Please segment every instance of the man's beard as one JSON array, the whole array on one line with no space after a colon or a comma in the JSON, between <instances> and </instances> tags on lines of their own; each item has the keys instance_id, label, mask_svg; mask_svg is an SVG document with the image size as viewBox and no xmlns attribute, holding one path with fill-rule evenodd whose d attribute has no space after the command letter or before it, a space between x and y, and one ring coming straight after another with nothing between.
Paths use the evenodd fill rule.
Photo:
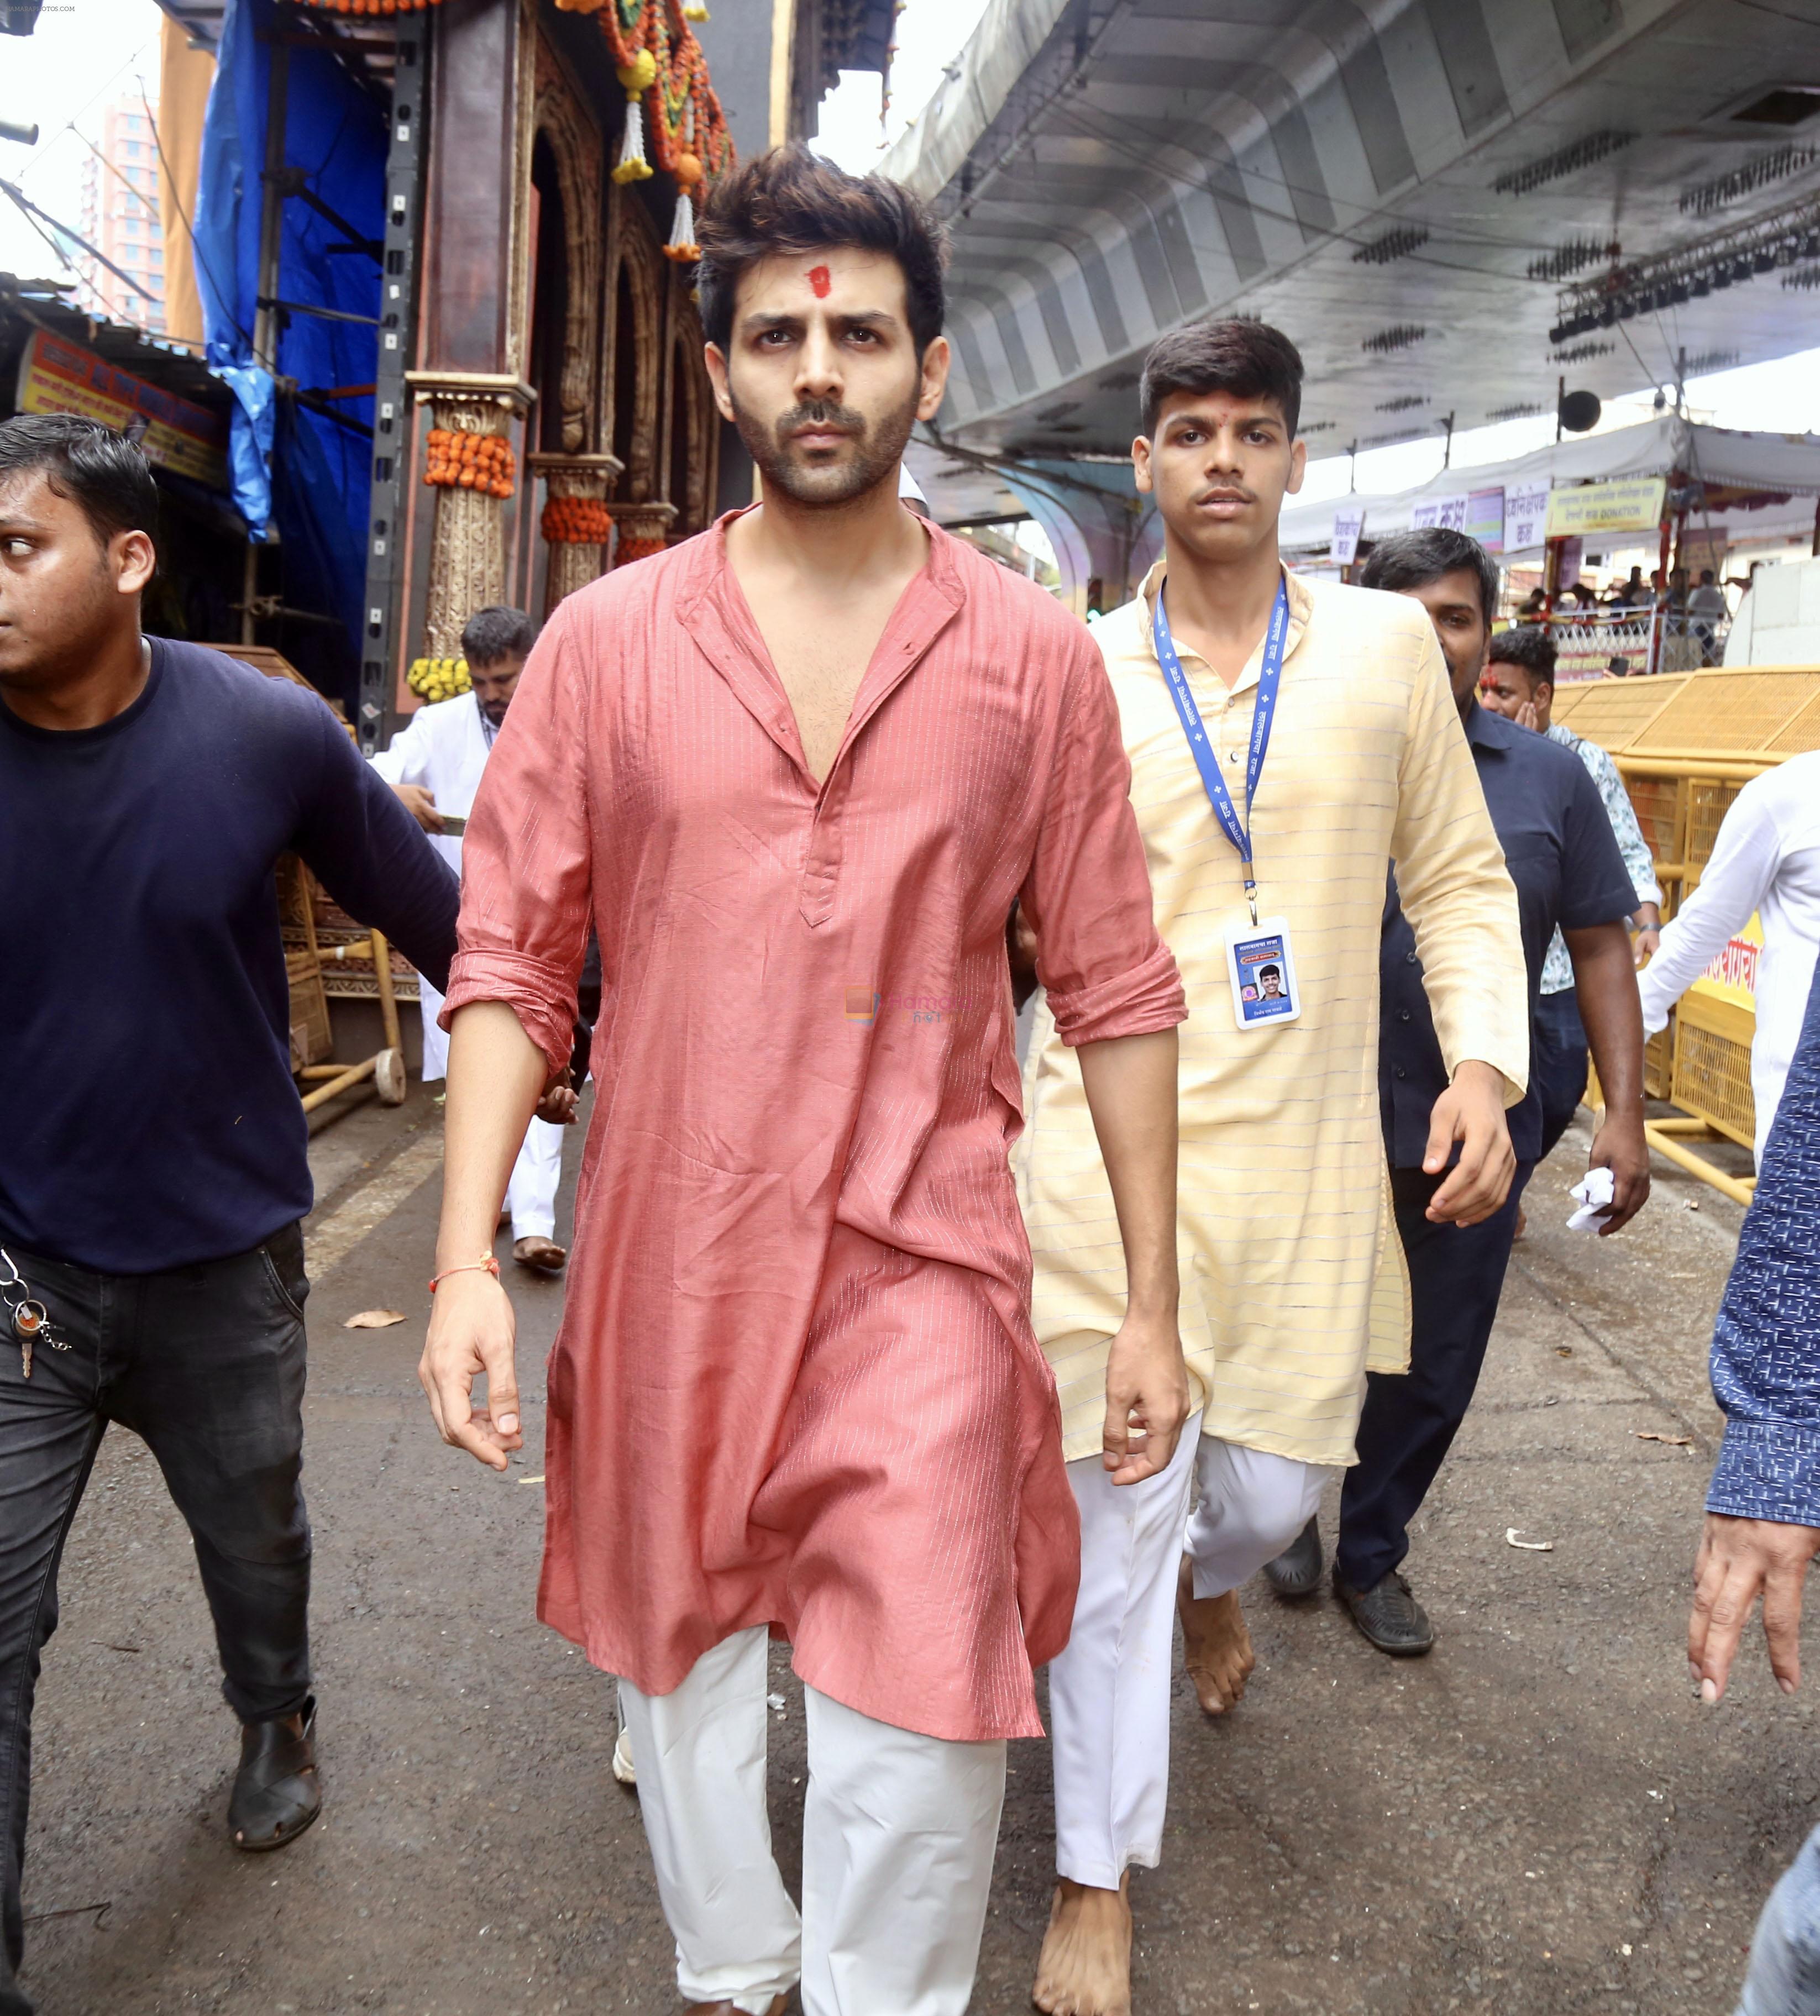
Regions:
<instances>
[{"instance_id":1,"label":"man's beard","mask_svg":"<svg viewBox=\"0 0 1820 2016\"><path fill-rule=\"evenodd\" d=\"M903 405L871 426L861 414L827 401L811 401L784 412L769 428L729 390L737 428L769 489L773 488L799 505L813 508L843 506L894 476L914 426L921 384L914 384ZM789 437L795 430L813 424L838 427L852 437L852 455L842 463L818 468L803 465Z\"/></svg>"}]
</instances>

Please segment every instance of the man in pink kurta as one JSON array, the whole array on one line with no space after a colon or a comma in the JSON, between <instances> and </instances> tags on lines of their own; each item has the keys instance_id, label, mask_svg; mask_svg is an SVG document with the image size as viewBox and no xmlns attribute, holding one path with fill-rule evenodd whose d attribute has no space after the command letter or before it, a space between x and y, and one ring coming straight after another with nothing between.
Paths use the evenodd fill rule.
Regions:
<instances>
[{"instance_id":1,"label":"man in pink kurta","mask_svg":"<svg viewBox=\"0 0 1820 2016\"><path fill-rule=\"evenodd\" d=\"M461 937L447 1002L507 1001L557 1073L570 1057L576 981L591 917L602 948L602 1010L593 1049L596 1100L579 1180L568 1306L548 1368L548 1526L539 1614L604 1669L662 1694L731 1633L762 1622L790 1638L802 1678L867 1715L954 1741L1040 1735L1031 1673L1067 1640L1077 1575L1078 1524L1062 1460L1054 1387L1028 1318L1030 1258L1007 1156L1022 1121L1004 927L1019 892L1040 925L1057 1026L1073 1044L1173 1028L1184 1016L1179 975L1155 932L1116 712L1101 660L1083 628L1037 589L932 525L929 557L873 653L842 751L819 792L803 761L789 707L724 557L726 522L665 556L607 575L560 605L531 656L467 831Z\"/></svg>"},{"instance_id":2,"label":"man in pink kurta","mask_svg":"<svg viewBox=\"0 0 1820 2016\"><path fill-rule=\"evenodd\" d=\"M1057 1028L1084 1053L1130 1252L1130 1374L1108 1379L1107 1467L1130 1481L1167 1460L1188 1401L1174 1317L1174 1028L1186 1013L1178 973L1156 932L1116 709L1101 657L1079 623L1031 583L902 509L896 478L911 419L942 398L939 232L910 196L787 149L739 170L704 214L704 308L718 391L765 470L766 504L569 596L551 617L527 666L467 826L460 951L451 972L448 1177L425 1383L445 1437L499 1464L518 1438L509 1319L483 1245L519 1113L568 1063L577 977L591 924L601 947L602 1003L565 1316L548 1366L547 1533L539 1612L620 1681L643 1811L685 1997L701 2010L778 2012L800 1973L805 2016L963 2016L983 1924L1009 1737L1040 1735L1031 1673L1067 1640L1079 1551L1054 1384L1028 1316L1031 1261L1007 1154L1022 1122L1005 932L1014 902L1031 911ZM805 1690L809 1757L801 1923L771 1859L764 1795L765 1632L788 1638ZM490 1397L470 1418L470 1381L484 1369Z\"/></svg>"}]
</instances>

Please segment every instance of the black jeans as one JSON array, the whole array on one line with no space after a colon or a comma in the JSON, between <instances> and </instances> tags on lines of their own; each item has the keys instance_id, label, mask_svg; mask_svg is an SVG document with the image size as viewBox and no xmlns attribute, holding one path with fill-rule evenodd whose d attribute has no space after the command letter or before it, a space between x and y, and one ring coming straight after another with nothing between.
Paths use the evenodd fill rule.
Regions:
<instances>
[{"instance_id":1,"label":"black jeans","mask_svg":"<svg viewBox=\"0 0 1820 2016\"><path fill-rule=\"evenodd\" d=\"M1411 1354L1407 1374L1367 1373L1368 1391L1357 1440L1358 1462L1345 1472L1335 1565L1353 1588L1368 1591L1400 1565L1408 1551L1407 1526L1433 1482L1472 1399L1501 1297L1521 1195L1535 1165L1522 1161L1505 1203L1492 1217L1471 1228L1430 1222L1424 1212L1443 1179L1417 1168L1390 1171L1397 1223L1407 1261L1411 1292Z\"/></svg>"},{"instance_id":2,"label":"black jeans","mask_svg":"<svg viewBox=\"0 0 1820 2016\"><path fill-rule=\"evenodd\" d=\"M190 1531L214 1622L228 1701L243 1722L279 1718L300 1711L310 1694L307 1619L312 1543L301 1486L306 1283L301 1229L293 1226L252 1252L156 1275L110 1276L6 1247L67 1351L38 1341L28 1381L9 1323L0 1316L0 1813L4 1821L0 2016L30 2016L31 2006L14 1984L23 1947L20 1889L29 1796L31 1710L41 1650L57 1625L56 1574L65 1539L107 1424L118 1421L149 1445Z\"/></svg>"},{"instance_id":3,"label":"black jeans","mask_svg":"<svg viewBox=\"0 0 1820 2016\"><path fill-rule=\"evenodd\" d=\"M1542 1107L1542 1142L1538 1161L1547 1159L1574 1117L1588 1084L1589 1046L1577 1006L1577 991L1572 988L1539 996L1532 1028L1532 1078Z\"/></svg>"}]
</instances>

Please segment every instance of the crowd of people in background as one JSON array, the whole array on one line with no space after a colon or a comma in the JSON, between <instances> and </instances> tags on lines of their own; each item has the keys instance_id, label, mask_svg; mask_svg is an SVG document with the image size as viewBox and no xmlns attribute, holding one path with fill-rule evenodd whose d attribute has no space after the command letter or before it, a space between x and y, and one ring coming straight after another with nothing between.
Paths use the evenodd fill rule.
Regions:
<instances>
[{"instance_id":1,"label":"crowd of people in background","mask_svg":"<svg viewBox=\"0 0 1820 2016\"><path fill-rule=\"evenodd\" d=\"M498 1470L524 1442L511 1309L493 1247L503 1205L521 1265L555 1271L554 1172L588 1071L603 1088L549 1385L542 1618L611 1676L685 2001L731 2016L964 2016L973 1989L1012 1737L1041 1734L1034 1669L1049 1668L1057 1876L1032 1995L1047 2016L1130 2016L1133 1870L1159 1861L1166 1819L1173 1631L1205 1715L1232 1715L1255 1668L1238 1589L1260 1568L1278 1599L1306 1600L1327 1573L1319 1506L1338 1484L1331 1586L1365 1640L1391 1658L1429 1655L1439 1635L1405 1573L1412 1523L1472 1402L1530 1175L1562 1139L1596 1066L1604 1109L1585 1150L1588 1208L1614 1235L1649 1197L1642 1045L1714 948L1756 909L1766 931L1757 1079L1761 1180L1717 1324L1714 1380L1728 1422L1699 1559L1689 1674L1716 1701L1760 1591L1775 1673L1793 1690L1800 1581L1820 1542L1820 754L1792 758L1739 795L1696 897L1665 927L1650 855L1610 758L1552 718L1556 647L1541 621L1500 630L1497 563L1463 533L1429 528L1379 541L1353 588L1285 569L1277 519L1303 477L1303 360L1285 334L1249 319L1193 324L1157 344L1142 373L1133 481L1157 505L1165 549L1131 599L1092 627L899 501L904 445L940 408L946 370L941 231L912 195L784 148L722 177L700 220L701 304L714 394L762 471L762 502L568 598L539 634L519 610L478 610L466 637L472 692L426 707L369 763L322 702L207 650L141 636L157 503L138 448L88 421L0 425L0 936L34 986L0 990L0 2016L31 2016L18 1982L31 1703L64 1535L110 1420L144 1435L192 1531L241 1747L226 1827L240 1849L282 1849L320 1812L301 1472L305 1139L290 1073L273 859L294 849L348 911L391 934L424 976L426 1071L446 1069L445 1176L422 1384L442 1439ZM1820 1833L1765 1910L1744 2007L1750 2016L1820 2016ZM787 1635L806 1695L809 1760L800 1907L773 1860L766 1806L766 1640ZM1606 607L1721 616L1719 586L1631 571ZM1041 996L1019 1085L1011 994ZM931 1031L899 1003L986 1003Z\"/></svg>"}]
</instances>

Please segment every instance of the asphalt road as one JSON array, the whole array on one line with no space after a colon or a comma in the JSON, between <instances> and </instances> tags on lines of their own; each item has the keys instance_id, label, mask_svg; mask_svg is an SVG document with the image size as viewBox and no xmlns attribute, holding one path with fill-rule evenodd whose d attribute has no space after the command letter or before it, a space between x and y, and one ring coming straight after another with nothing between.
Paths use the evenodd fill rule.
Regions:
<instances>
[{"instance_id":1,"label":"asphalt road","mask_svg":"<svg viewBox=\"0 0 1820 2016\"><path fill-rule=\"evenodd\" d=\"M1172 1809L1164 1867L1135 1880L1139 2016L1235 2010L1426 2016L1429 2011L1730 2011L1756 1910L1819 1810L1810 1690L1785 1701L1753 1644L1726 1704L1706 1711L1691 1699L1681 1644L1689 1571L1717 1418L1705 1391L1704 1351L1739 1222L1734 1207L1659 1165L1657 1195L1627 1236L1603 1244L1563 1230L1575 1135L1537 1182L1479 1404L1421 1521L1409 1570L1443 1636L1426 1661L1394 1663L1371 1651L1326 1597L1288 1610L1256 1583L1248 1598L1260 1665L1239 1715L1209 1726L1178 1675ZM315 1623L326 1817L287 1852L248 1858L226 1845L222 1814L236 1746L186 1536L141 1443L110 1434L65 1557L63 1627L45 1660L27 1894L29 1986L45 2016L229 2010L240 2016L546 2016L674 2009L672 1967L633 1800L610 1780L611 1684L533 1618L541 1521L541 1360L560 1310L560 1283L517 1280L528 1447L503 1479L438 1444L415 1383L434 1216L437 1108L420 1092L402 1111L359 1110L319 1137L307 1478L316 1542ZM1050 1884L1049 1759L1036 1742L1018 1744L975 2011L985 2016L1024 2009ZM779 1854L794 1865L803 1763L800 1697L779 1654L773 1785ZM407 1312L395 1328L348 1331L346 1317L374 1306Z\"/></svg>"}]
</instances>

